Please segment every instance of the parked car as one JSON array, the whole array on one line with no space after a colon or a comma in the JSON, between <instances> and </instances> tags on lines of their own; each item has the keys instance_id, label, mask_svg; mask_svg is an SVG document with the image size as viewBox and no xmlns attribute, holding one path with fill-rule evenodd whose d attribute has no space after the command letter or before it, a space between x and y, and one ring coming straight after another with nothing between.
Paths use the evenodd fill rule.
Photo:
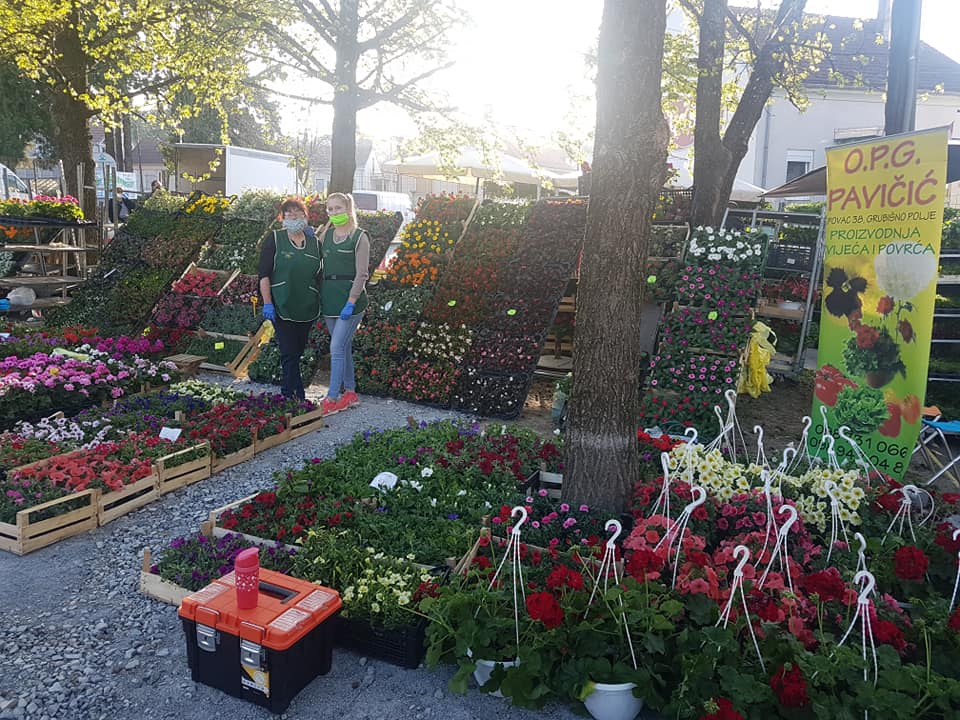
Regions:
<instances>
[{"instance_id":1,"label":"parked car","mask_svg":"<svg viewBox=\"0 0 960 720\"><path fill-rule=\"evenodd\" d=\"M414 216L412 200L408 194L396 192L370 191L356 191L352 193L357 210L372 212L383 210L394 212L400 212L403 218L404 224L412 220Z\"/></svg>"},{"instance_id":2,"label":"parked car","mask_svg":"<svg viewBox=\"0 0 960 720\"><path fill-rule=\"evenodd\" d=\"M28 186L11 170L6 166L0 163L0 200L17 199L27 201L31 199L31 194Z\"/></svg>"}]
</instances>

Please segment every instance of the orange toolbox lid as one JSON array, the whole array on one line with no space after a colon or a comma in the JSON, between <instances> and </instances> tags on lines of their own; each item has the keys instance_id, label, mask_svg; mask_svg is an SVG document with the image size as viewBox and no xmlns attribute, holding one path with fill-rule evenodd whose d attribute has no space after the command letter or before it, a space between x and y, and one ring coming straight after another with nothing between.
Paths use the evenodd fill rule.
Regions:
<instances>
[{"instance_id":1,"label":"orange toolbox lid","mask_svg":"<svg viewBox=\"0 0 960 720\"><path fill-rule=\"evenodd\" d=\"M278 651L287 650L341 608L342 604L338 591L262 568L259 570L260 590L256 608L242 610L237 608L234 572L232 572L183 599L178 611L178 616Z\"/></svg>"}]
</instances>

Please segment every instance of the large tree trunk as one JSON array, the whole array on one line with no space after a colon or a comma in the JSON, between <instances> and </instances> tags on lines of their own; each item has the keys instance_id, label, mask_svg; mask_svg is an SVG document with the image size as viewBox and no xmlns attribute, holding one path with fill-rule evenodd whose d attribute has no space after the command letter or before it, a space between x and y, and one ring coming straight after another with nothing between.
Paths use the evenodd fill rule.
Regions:
<instances>
[{"instance_id":1,"label":"large tree trunk","mask_svg":"<svg viewBox=\"0 0 960 720\"><path fill-rule=\"evenodd\" d=\"M78 199L86 219L94 219L96 210L95 167L92 155L92 140L87 123L92 115L87 105L68 92L53 92L52 107L54 144L63 163L67 192ZM87 92L86 58L76 29L79 25L78 13L75 7L69 22L65 22L56 38L56 45L60 57L56 61L68 88L78 95ZM78 183L78 170L82 166L82 181Z\"/></svg>"},{"instance_id":2,"label":"large tree trunk","mask_svg":"<svg viewBox=\"0 0 960 720\"><path fill-rule=\"evenodd\" d=\"M133 166L132 131L131 116L128 114L124 114L121 121L122 133L122 162L118 159L120 169L126 172L133 172Z\"/></svg>"},{"instance_id":3,"label":"large tree trunk","mask_svg":"<svg viewBox=\"0 0 960 720\"><path fill-rule=\"evenodd\" d=\"M661 109L661 74L666 17L665 0L605 0L598 54L596 143L586 230L577 301L577 340L574 356L574 385L569 411L564 495L568 500L618 512L625 509L639 470L636 437L640 387L640 327L643 267L648 246L651 214L666 176L666 152L669 130Z\"/></svg>"},{"instance_id":4,"label":"large tree trunk","mask_svg":"<svg viewBox=\"0 0 960 720\"><path fill-rule=\"evenodd\" d=\"M718 41L721 63L723 50L723 21L728 0L705 0L700 24L699 71L696 102L694 157L694 191L692 225L720 226L740 165L748 150L750 138L774 89L775 79L784 69L786 55L801 27L806 0L782 0L776 12L777 30L760 48L736 109L721 139L719 131L721 82L713 70L718 62L717 49Z\"/></svg>"},{"instance_id":5,"label":"large tree trunk","mask_svg":"<svg viewBox=\"0 0 960 720\"><path fill-rule=\"evenodd\" d=\"M705 0L699 22L698 77L696 91L696 120L694 132L695 151L694 160L694 193L692 213L693 225L719 225L729 194L725 197L722 192L722 180L728 173L732 160L728 149L724 146L720 132L727 0Z\"/></svg>"},{"instance_id":6,"label":"large tree trunk","mask_svg":"<svg viewBox=\"0 0 960 720\"><path fill-rule=\"evenodd\" d=\"M356 79L360 50L358 42L359 22L358 0L344 0L341 4L340 22L337 33L336 72L337 84L334 93L333 108L334 112L331 145L331 176L329 192L352 192L356 165L356 119L359 102Z\"/></svg>"}]
</instances>

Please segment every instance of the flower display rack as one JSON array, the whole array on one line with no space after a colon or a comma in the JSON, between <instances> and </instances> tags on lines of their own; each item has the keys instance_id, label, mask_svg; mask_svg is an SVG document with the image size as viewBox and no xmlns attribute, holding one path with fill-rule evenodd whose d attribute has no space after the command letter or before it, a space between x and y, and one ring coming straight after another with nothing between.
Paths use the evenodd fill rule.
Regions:
<instances>
[{"instance_id":1,"label":"flower display rack","mask_svg":"<svg viewBox=\"0 0 960 720\"><path fill-rule=\"evenodd\" d=\"M98 524L98 499L101 491L94 489L89 489L21 510L17 513L15 524L0 523L0 548L20 556L67 538L95 529ZM65 504L75 505L74 509L52 517L34 520L30 517Z\"/></svg>"}]
</instances>

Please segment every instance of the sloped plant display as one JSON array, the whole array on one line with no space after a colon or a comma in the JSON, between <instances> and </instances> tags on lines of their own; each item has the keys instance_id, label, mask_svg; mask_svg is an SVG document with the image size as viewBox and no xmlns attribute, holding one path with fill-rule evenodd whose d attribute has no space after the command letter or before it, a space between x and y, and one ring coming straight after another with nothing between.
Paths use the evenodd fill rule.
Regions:
<instances>
[{"instance_id":1,"label":"sloped plant display","mask_svg":"<svg viewBox=\"0 0 960 720\"><path fill-rule=\"evenodd\" d=\"M754 326L750 315L758 300L762 285L761 271L766 250L765 240L757 234L745 234L706 227L696 229L691 235L685 257L688 264L680 266L671 261L659 266L649 265L648 288L658 299L667 297L663 285L672 284L677 306L663 321L659 347L647 369L648 388L641 401L641 424L650 427L693 426L705 432L717 427L713 409L728 390L736 391L740 373L739 357L749 341Z\"/></svg>"},{"instance_id":2,"label":"sloped plant display","mask_svg":"<svg viewBox=\"0 0 960 720\"><path fill-rule=\"evenodd\" d=\"M515 253L510 259L495 268L499 292L487 301L487 314L480 323L454 398L454 407L492 417L515 418L522 410L546 331L555 316L560 299L580 251L586 214L583 200L543 201L527 208L502 210L495 205L482 207L475 218L483 225L478 234L482 239L489 233L500 239L519 230ZM502 215L504 225L497 224ZM483 213L490 206L489 215Z\"/></svg>"}]
</instances>

